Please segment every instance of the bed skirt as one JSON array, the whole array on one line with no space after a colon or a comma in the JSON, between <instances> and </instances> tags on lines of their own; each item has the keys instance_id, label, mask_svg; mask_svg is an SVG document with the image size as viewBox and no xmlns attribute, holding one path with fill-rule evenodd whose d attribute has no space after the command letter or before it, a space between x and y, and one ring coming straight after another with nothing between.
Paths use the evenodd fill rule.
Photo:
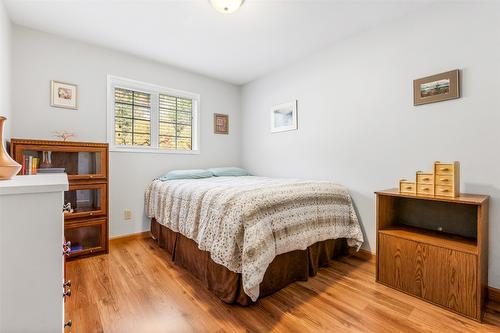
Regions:
<instances>
[{"instance_id":1,"label":"bed skirt","mask_svg":"<svg viewBox=\"0 0 500 333\"><path fill-rule=\"evenodd\" d=\"M210 257L209 252L200 250L194 241L160 224L153 218L151 224L151 233L161 247L171 254L173 261L190 272L208 289L223 301L230 304L235 303L246 306L253 303L243 290L241 274L233 272L225 267L214 262ZM296 281L306 281L309 276L315 276L320 267L328 266L333 258L348 254L346 239L337 239L318 242L310 246L305 250L298 250L278 255L269 266L260 285L260 298L271 294Z\"/></svg>"}]
</instances>

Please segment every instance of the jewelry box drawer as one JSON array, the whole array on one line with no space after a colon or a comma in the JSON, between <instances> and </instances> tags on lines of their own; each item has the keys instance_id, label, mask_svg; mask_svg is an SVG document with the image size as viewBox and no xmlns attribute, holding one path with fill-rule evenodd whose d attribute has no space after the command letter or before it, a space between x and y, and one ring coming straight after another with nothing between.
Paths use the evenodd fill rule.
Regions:
<instances>
[{"instance_id":1,"label":"jewelry box drawer","mask_svg":"<svg viewBox=\"0 0 500 333\"><path fill-rule=\"evenodd\" d=\"M435 188L435 195L442 196L446 196L453 197L455 196L453 188L453 186L436 185Z\"/></svg>"},{"instance_id":2,"label":"jewelry box drawer","mask_svg":"<svg viewBox=\"0 0 500 333\"><path fill-rule=\"evenodd\" d=\"M430 173L427 173L417 172L416 176L417 184L426 184L430 185L434 184L434 175Z\"/></svg>"},{"instance_id":3,"label":"jewelry box drawer","mask_svg":"<svg viewBox=\"0 0 500 333\"><path fill-rule=\"evenodd\" d=\"M400 182L400 192L403 193L412 194L416 194L416 183L403 180L401 181Z\"/></svg>"},{"instance_id":4,"label":"jewelry box drawer","mask_svg":"<svg viewBox=\"0 0 500 333\"><path fill-rule=\"evenodd\" d=\"M434 195L434 186L431 184L417 184L417 194L422 195Z\"/></svg>"},{"instance_id":5,"label":"jewelry box drawer","mask_svg":"<svg viewBox=\"0 0 500 333\"><path fill-rule=\"evenodd\" d=\"M436 185L451 186L454 184L454 176L450 175L436 175L435 180Z\"/></svg>"},{"instance_id":6,"label":"jewelry box drawer","mask_svg":"<svg viewBox=\"0 0 500 333\"><path fill-rule=\"evenodd\" d=\"M435 174L438 175L454 175L455 173L455 164L447 163L435 163Z\"/></svg>"}]
</instances>

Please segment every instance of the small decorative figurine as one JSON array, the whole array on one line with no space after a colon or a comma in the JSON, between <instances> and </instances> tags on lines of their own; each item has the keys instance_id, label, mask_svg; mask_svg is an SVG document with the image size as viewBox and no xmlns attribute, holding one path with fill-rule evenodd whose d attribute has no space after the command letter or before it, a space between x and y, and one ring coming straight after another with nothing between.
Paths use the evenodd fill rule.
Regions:
<instances>
[{"instance_id":1,"label":"small decorative figurine","mask_svg":"<svg viewBox=\"0 0 500 333\"><path fill-rule=\"evenodd\" d=\"M64 131L54 131L53 134L53 136L59 138L63 141L65 142L74 137L75 137L75 134L73 133L68 132Z\"/></svg>"}]
</instances>

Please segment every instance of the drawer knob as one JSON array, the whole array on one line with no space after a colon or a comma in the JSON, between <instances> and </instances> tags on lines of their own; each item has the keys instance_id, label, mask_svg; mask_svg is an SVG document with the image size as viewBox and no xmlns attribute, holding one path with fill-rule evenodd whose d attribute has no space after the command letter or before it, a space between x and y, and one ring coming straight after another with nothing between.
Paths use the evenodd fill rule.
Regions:
<instances>
[{"instance_id":1,"label":"drawer knob","mask_svg":"<svg viewBox=\"0 0 500 333\"><path fill-rule=\"evenodd\" d=\"M63 293L63 298L66 297L70 297L71 295L71 291L69 288L67 291L66 289Z\"/></svg>"},{"instance_id":2,"label":"drawer knob","mask_svg":"<svg viewBox=\"0 0 500 333\"><path fill-rule=\"evenodd\" d=\"M442 178L442 179L439 180L443 182L447 182L450 180L446 178Z\"/></svg>"},{"instance_id":3,"label":"drawer knob","mask_svg":"<svg viewBox=\"0 0 500 333\"><path fill-rule=\"evenodd\" d=\"M423 181L429 181L431 179L429 178L423 178Z\"/></svg>"},{"instance_id":4,"label":"drawer knob","mask_svg":"<svg viewBox=\"0 0 500 333\"><path fill-rule=\"evenodd\" d=\"M450 171L450 169L448 168L442 168L439 170L446 172L446 171Z\"/></svg>"},{"instance_id":5,"label":"drawer knob","mask_svg":"<svg viewBox=\"0 0 500 333\"><path fill-rule=\"evenodd\" d=\"M72 320L67 321L64 325L64 328L68 327L72 327Z\"/></svg>"},{"instance_id":6,"label":"drawer knob","mask_svg":"<svg viewBox=\"0 0 500 333\"><path fill-rule=\"evenodd\" d=\"M71 280L67 280L69 281L65 281L63 284L63 288L70 287L71 287L72 283L71 284Z\"/></svg>"},{"instance_id":7,"label":"drawer knob","mask_svg":"<svg viewBox=\"0 0 500 333\"><path fill-rule=\"evenodd\" d=\"M447 189L442 189L441 192L449 192L449 190Z\"/></svg>"},{"instance_id":8,"label":"drawer knob","mask_svg":"<svg viewBox=\"0 0 500 333\"><path fill-rule=\"evenodd\" d=\"M431 189L427 188L423 188L424 191L429 191Z\"/></svg>"}]
</instances>

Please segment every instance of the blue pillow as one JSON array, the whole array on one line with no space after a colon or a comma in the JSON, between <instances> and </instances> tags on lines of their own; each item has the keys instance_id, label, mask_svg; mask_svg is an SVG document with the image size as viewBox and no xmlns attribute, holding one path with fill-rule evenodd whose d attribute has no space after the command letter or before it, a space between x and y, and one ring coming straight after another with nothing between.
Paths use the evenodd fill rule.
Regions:
<instances>
[{"instance_id":1,"label":"blue pillow","mask_svg":"<svg viewBox=\"0 0 500 333\"><path fill-rule=\"evenodd\" d=\"M250 176L250 173L246 170L241 168L233 167L221 167L219 168L212 168L208 169L213 175L217 177L230 176Z\"/></svg>"},{"instance_id":2,"label":"blue pillow","mask_svg":"<svg viewBox=\"0 0 500 333\"><path fill-rule=\"evenodd\" d=\"M193 169L195 170L173 170L169 172L165 175L161 177L158 178L159 180L164 181L168 180L189 179L196 179L209 178L213 176L212 172L211 172L207 170L197 169Z\"/></svg>"}]
</instances>

